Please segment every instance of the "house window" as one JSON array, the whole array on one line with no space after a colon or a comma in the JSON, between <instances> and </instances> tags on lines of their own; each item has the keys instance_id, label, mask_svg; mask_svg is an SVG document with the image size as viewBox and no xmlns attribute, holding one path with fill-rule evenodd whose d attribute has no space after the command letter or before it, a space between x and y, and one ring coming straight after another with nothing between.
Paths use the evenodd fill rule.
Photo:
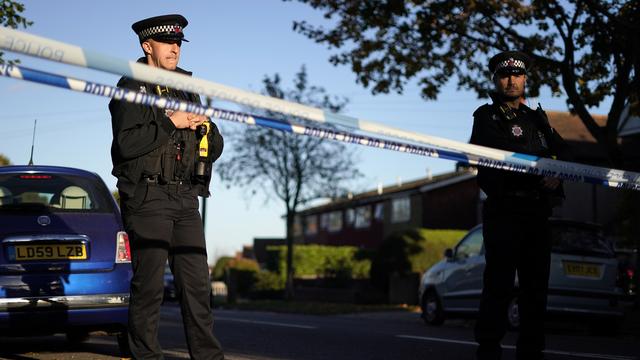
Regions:
<instances>
[{"instance_id":1,"label":"house window","mask_svg":"<svg viewBox=\"0 0 640 360\"><path fill-rule=\"evenodd\" d=\"M305 235L314 235L318 233L318 221L317 223L318 218L317 215L310 215L306 217Z\"/></svg>"},{"instance_id":2,"label":"house window","mask_svg":"<svg viewBox=\"0 0 640 360\"><path fill-rule=\"evenodd\" d=\"M355 210L352 208L346 210L346 226L353 226L355 221Z\"/></svg>"},{"instance_id":3,"label":"house window","mask_svg":"<svg viewBox=\"0 0 640 360\"><path fill-rule=\"evenodd\" d=\"M411 217L411 205L409 197L405 197L401 198L397 198L392 200L392 214L391 219L392 223L396 223L405 222L409 221Z\"/></svg>"},{"instance_id":4,"label":"house window","mask_svg":"<svg viewBox=\"0 0 640 360\"><path fill-rule=\"evenodd\" d=\"M342 216L342 211L333 211L328 214L329 219L328 230L328 231L332 232L336 232L342 230L343 221Z\"/></svg>"},{"instance_id":5,"label":"house window","mask_svg":"<svg viewBox=\"0 0 640 360\"><path fill-rule=\"evenodd\" d=\"M327 213L322 213L320 216L320 230L327 230L329 227L329 214Z\"/></svg>"},{"instance_id":6,"label":"house window","mask_svg":"<svg viewBox=\"0 0 640 360\"><path fill-rule=\"evenodd\" d=\"M384 203L379 203L375 205L374 218L375 220L379 221L383 221L384 219Z\"/></svg>"},{"instance_id":7,"label":"house window","mask_svg":"<svg viewBox=\"0 0 640 360\"><path fill-rule=\"evenodd\" d=\"M355 213L355 227L356 229L365 228L369 227L371 223L371 206L364 206L356 208Z\"/></svg>"},{"instance_id":8,"label":"house window","mask_svg":"<svg viewBox=\"0 0 640 360\"><path fill-rule=\"evenodd\" d=\"M301 236L303 233L302 228L302 224L301 217L298 215L296 215L294 219L293 228L293 235L296 236Z\"/></svg>"}]
</instances>

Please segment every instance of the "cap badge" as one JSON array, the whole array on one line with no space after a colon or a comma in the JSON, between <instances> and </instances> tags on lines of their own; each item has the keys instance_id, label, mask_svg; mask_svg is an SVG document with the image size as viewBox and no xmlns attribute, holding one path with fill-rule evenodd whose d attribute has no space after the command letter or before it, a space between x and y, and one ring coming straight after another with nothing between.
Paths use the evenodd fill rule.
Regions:
<instances>
[{"instance_id":1,"label":"cap badge","mask_svg":"<svg viewBox=\"0 0 640 360\"><path fill-rule=\"evenodd\" d=\"M513 125L512 128L512 133L515 137L519 137L523 135L523 131L521 127L518 125Z\"/></svg>"},{"instance_id":2,"label":"cap badge","mask_svg":"<svg viewBox=\"0 0 640 360\"><path fill-rule=\"evenodd\" d=\"M174 32L177 33L181 33L182 31L180 26L179 25L175 25L174 28Z\"/></svg>"}]
</instances>

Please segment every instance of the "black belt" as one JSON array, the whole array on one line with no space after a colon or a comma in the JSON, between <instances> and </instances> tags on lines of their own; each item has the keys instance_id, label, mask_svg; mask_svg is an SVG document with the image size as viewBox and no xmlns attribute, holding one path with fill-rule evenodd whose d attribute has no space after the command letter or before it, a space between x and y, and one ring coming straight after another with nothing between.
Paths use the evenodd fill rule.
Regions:
<instances>
[{"instance_id":1,"label":"black belt","mask_svg":"<svg viewBox=\"0 0 640 360\"><path fill-rule=\"evenodd\" d=\"M159 176L158 175L155 175L151 176L143 176L143 180L148 184L163 185L179 185L190 184L190 181L184 180L170 180L168 181L163 179Z\"/></svg>"}]
</instances>

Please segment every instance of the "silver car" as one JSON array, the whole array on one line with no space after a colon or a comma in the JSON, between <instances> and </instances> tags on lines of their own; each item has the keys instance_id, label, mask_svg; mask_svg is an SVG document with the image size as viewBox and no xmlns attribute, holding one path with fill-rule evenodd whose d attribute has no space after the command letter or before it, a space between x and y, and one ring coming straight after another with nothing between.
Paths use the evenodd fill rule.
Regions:
<instances>
[{"instance_id":1,"label":"silver car","mask_svg":"<svg viewBox=\"0 0 640 360\"><path fill-rule=\"evenodd\" d=\"M612 243L602 235L599 227L593 224L560 220L551 220L553 246L551 257L548 301L547 308L548 313L576 314L589 317L595 324L614 323L624 314L618 302L623 292L616 286L617 262ZM423 273L419 288L419 300L422 310L422 317L427 324L436 325L442 324L446 316L477 314L482 291L485 262L483 242L482 225L477 225L453 248L445 250L445 258ZM514 297L508 307L508 320L510 329L518 329L519 319L517 301L517 278L516 276Z\"/></svg>"}]
</instances>

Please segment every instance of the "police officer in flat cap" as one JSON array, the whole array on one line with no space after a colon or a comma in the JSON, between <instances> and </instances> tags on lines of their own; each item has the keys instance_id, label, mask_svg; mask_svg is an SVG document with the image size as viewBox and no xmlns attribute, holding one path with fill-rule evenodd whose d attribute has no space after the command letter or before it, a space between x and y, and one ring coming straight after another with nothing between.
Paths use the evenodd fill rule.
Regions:
<instances>
[{"instance_id":1,"label":"police officer in flat cap","mask_svg":"<svg viewBox=\"0 0 640 360\"><path fill-rule=\"evenodd\" d=\"M213 162L220 156L223 148L222 138L216 126L210 122L208 130L204 123L210 120L201 115L179 111L172 111L120 101L112 100L109 105L112 118L113 138L111 152L113 164L113 175L117 177L117 185L121 199L122 218L130 240L133 274L130 291L129 316L129 344L132 356L137 359L162 359L163 355L157 337L161 304L163 300L163 280L165 264L168 262L175 279L177 297L180 303L190 356L194 359L224 359L220 344L213 333L213 320L210 300L211 292L203 225L199 212L198 196L208 197ZM135 22L132 26L139 39L144 56L137 61L152 67L190 75L191 73L178 67L187 19L180 15L164 15ZM200 104L200 96L176 89L123 77L118 83L119 87ZM204 156L199 151L204 136L208 145Z\"/></svg>"},{"instance_id":2,"label":"police officer in flat cap","mask_svg":"<svg viewBox=\"0 0 640 360\"><path fill-rule=\"evenodd\" d=\"M508 310L512 301L518 301L520 328L517 346L517 359L542 359L545 342L543 327L546 305L550 260L551 238L548 220L553 206L562 195L562 183L556 178L514 172L479 166L477 178L479 185L487 196L483 206L483 229L486 264L479 316L475 329L475 338L479 345L476 355L478 359L501 359L501 341L506 331ZM529 57L522 52L508 51L495 55L489 62L489 69L493 75L494 91L491 95L493 103L481 106L475 111L471 143L488 147L548 158L559 156L566 158L566 147L560 136L550 127L546 115L539 105L536 111L525 105L524 97L528 71L531 64ZM517 293L514 284L517 273L518 282Z\"/></svg>"}]
</instances>

